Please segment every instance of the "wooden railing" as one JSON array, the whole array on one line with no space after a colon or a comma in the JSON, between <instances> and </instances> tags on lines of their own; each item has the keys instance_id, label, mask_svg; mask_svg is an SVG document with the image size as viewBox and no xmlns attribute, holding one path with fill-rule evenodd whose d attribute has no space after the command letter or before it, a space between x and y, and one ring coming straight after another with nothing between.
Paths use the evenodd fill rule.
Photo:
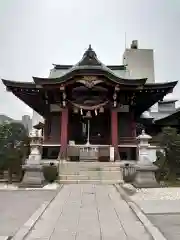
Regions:
<instances>
[{"instance_id":1,"label":"wooden railing","mask_svg":"<svg viewBox=\"0 0 180 240\"><path fill-rule=\"evenodd\" d=\"M119 144L138 144L138 140L137 142L136 138L132 137L120 137L118 143ZM53 145L53 144L58 145L60 145L59 141L55 141L48 139L49 140L45 140L43 143L43 144L47 144L48 146L48 144ZM94 144L94 145L101 146L101 143L96 143L98 144ZM108 143L107 146L109 145L109 146L112 144ZM153 143L155 142L153 141L152 141Z\"/></svg>"},{"instance_id":2,"label":"wooden railing","mask_svg":"<svg viewBox=\"0 0 180 240\"><path fill-rule=\"evenodd\" d=\"M44 145L46 144L49 145L47 144L52 145L60 145L60 140L58 141L59 140L55 140L48 138L49 139L44 139L43 143Z\"/></svg>"},{"instance_id":3,"label":"wooden railing","mask_svg":"<svg viewBox=\"0 0 180 240\"><path fill-rule=\"evenodd\" d=\"M139 142L136 138L130 137L120 137L119 140L119 144L138 144ZM156 140L152 138L152 139L149 140L149 144L157 146L159 146L159 142Z\"/></svg>"},{"instance_id":4,"label":"wooden railing","mask_svg":"<svg viewBox=\"0 0 180 240\"><path fill-rule=\"evenodd\" d=\"M138 142L136 138L134 137L120 137L119 140L119 144L137 144Z\"/></svg>"}]
</instances>

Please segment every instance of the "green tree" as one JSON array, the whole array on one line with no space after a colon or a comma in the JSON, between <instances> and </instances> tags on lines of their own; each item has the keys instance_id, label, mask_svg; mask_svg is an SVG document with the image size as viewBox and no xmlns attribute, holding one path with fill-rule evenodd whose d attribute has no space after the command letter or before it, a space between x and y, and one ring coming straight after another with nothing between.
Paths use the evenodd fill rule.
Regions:
<instances>
[{"instance_id":1,"label":"green tree","mask_svg":"<svg viewBox=\"0 0 180 240\"><path fill-rule=\"evenodd\" d=\"M12 174L15 173L20 176L22 172L22 164L28 153L29 140L27 132L23 125L20 123L15 122L13 123L5 123L0 125L0 168L3 170L8 170L8 175L9 183L13 182L12 181Z\"/></svg>"},{"instance_id":2,"label":"green tree","mask_svg":"<svg viewBox=\"0 0 180 240\"><path fill-rule=\"evenodd\" d=\"M163 171L166 166L168 170L167 178L171 181L174 181L180 168L180 136L175 128L168 127L164 127L166 128L163 128L162 132L155 137L155 140L160 143L159 144L163 149L164 147L165 155L165 159L166 160L162 161L162 155L161 158L162 163L160 167L160 171ZM160 160L161 159L157 159L156 164L158 165Z\"/></svg>"}]
</instances>

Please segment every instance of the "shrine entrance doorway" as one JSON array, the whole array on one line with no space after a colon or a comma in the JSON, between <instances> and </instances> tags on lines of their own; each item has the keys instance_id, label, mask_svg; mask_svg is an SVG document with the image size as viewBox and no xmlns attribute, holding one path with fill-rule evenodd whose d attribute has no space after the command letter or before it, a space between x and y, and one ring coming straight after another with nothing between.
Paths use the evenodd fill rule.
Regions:
<instances>
[{"instance_id":1,"label":"shrine entrance doorway","mask_svg":"<svg viewBox=\"0 0 180 240\"><path fill-rule=\"evenodd\" d=\"M81 114L73 113L72 110L69 114L69 140L74 142L75 145L97 145L95 146L102 145L111 145L111 123L110 112L111 111L107 110L97 115L93 114L84 116L81 116Z\"/></svg>"}]
</instances>

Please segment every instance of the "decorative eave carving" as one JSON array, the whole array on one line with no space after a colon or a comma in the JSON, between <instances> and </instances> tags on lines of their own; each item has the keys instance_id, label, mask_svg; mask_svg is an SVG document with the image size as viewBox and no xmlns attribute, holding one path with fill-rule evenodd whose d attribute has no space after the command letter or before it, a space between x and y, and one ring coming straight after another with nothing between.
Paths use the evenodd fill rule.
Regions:
<instances>
[{"instance_id":1,"label":"decorative eave carving","mask_svg":"<svg viewBox=\"0 0 180 240\"><path fill-rule=\"evenodd\" d=\"M95 86L95 85L104 81L101 80L97 78L99 77L95 76L83 76L82 79L76 81L83 84L87 87L90 88L91 88Z\"/></svg>"}]
</instances>

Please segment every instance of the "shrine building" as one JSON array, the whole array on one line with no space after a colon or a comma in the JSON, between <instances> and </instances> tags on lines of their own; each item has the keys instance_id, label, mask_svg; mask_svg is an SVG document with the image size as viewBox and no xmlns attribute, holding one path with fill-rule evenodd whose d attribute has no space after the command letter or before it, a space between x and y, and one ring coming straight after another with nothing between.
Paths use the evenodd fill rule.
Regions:
<instances>
[{"instance_id":1,"label":"shrine building","mask_svg":"<svg viewBox=\"0 0 180 240\"><path fill-rule=\"evenodd\" d=\"M40 123L35 127L43 129L43 159L67 159L73 161L85 160L108 161L110 160L111 151L114 152L114 160L124 159L133 160L137 159L136 125L140 120L143 113L156 103L162 100L166 94L172 92L177 82L155 83L149 83L147 78L135 78L127 77L126 73L127 69L127 65L104 65L98 58L94 50L90 46L83 55L82 59L75 65L54 65L48 78L33 77L33 82L17 82L3 79L2 80L8 91L12 92L16 96L44 118L44 123Z\"/></svg>"}]
</instances>

